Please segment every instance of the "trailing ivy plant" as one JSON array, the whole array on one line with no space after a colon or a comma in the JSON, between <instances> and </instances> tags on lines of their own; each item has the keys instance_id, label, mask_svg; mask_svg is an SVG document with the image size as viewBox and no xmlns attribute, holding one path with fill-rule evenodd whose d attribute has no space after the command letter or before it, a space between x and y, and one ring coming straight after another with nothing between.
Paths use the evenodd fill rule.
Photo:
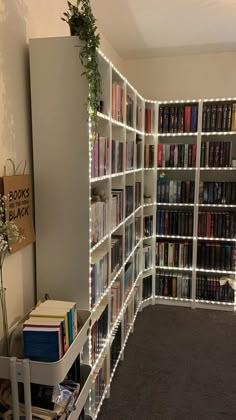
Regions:
<instances>
[{"instance_id":1,"label":"trailing ivy plant","mask_svg":"<svg viewBox=\"0 0 236 420\"><path fill-rule=\"evenodd\" d=\"M93 15L90 3L90 0L77 0L76 5L74 5L69 1L67 1L68 7L68 12L63 13L64 17L60 18L69 25L71 34L73 36L78 36L81 42L80 57L81 62L85 70L82 74L86 76L89 85L88 104L88 111L92 127L93 139L94 137L97 125L97 112L99 108L101 93L101 77L98 66L97 52L96 50L100 44L100 35L97 31L96 20Z\"/></svg>"}]
</instances>

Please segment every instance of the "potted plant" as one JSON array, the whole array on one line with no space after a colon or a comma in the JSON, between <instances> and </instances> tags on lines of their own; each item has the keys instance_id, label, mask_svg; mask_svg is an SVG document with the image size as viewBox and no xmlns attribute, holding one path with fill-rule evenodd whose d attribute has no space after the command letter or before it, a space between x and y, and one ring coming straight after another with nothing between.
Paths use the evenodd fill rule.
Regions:
<instances>
[{"instance_id":1,"label":"potted plant","mask_svg":"<svg viewBox=\"0 0 236 420\"><path fill-rule=\"evenodd\" d=\"M99 108L101 92L101 78L98 66L97 53L97 49L100 44L100 36L97 32L96 20L93 15L90 3L90 0L77 0L76 5L74 5L69 1L67 1L68 7L68 11L62 14L64 15L61 19L69 25L71 35L78 36L81 42L80 47L80 59L85 71L81 74L86 76L89 84L88 107L89 118L92 125L92 137L94 140L94 135L96 131L97 121L97 112Z\"/></svg>"}]
</instances>

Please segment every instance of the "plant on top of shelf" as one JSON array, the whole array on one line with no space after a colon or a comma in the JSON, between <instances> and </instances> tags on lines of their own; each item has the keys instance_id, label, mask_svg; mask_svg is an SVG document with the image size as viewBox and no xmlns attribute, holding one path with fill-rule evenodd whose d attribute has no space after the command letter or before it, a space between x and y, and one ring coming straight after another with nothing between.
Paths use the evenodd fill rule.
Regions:
<instances>
[{"instance_id":1,"label":"plant on top of shelf","mask_svg":"<svg viewBox=\"0 0 236 420\"><path fill-rule=\"evenodd\" d=\"M100 44L100 35L97 31L96 20L91 10L90 0L77 0L76 5L74 5L69 1L67 1L69 10L63 14L65 17L60 18L69 25L71 34L73 36L78 36L81 42L80 58L81 62L85 69L82 75L86 75L89 85L88 108L89 117L92 125L92 139L94 139L97 125L97 112L99 107L101 92L101 77L98 66L97 51L96 51Z\"/></svg>"},{"instance_id":2,"label":"plant on top of shelf","mask_svg":"<svg viewBox=\"0 0 236 420\"><path fill-rule=\"evenodd\" d=\"M3 332L4 346L4 352L6 356L9 356L9 341L8 322L7 318L6 295L6 290L4 286L3 279L3 264L7 253L11 250L11 246L15 243L21 242L24 238L23 238L14 222L6 220L6 204L9 199L7 196L3 195L0 198L0 301L2 313Z\"/></svg>"}]
</instances>

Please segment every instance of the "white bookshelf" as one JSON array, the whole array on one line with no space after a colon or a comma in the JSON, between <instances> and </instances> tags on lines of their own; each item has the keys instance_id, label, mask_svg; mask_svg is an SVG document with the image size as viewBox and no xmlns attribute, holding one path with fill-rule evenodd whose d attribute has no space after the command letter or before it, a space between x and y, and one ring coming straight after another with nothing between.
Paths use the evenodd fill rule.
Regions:
<instances>
[{"instance_id":1,"label":"white bookshelf","mask_svg":"<svg viewBox=\"0 0 236 420\"><path fill-rule=\"evenodd\" d=\"M201 143L209 138L225 139L227 135L233 140L236 132L202 133L202 108L205 100L193 100L162 102L145 100L104 55L98 50L99 66L102 76L104 112L98 112L98 131L100 135L123 143L123 164L125 160L125 151L127 142L134 142L134 167L125 167L118 173L111 173L112 155L111 146L109 156L109 174L91 178L90 165L91 153L89 139L89 129L85 105L87 99L88 89L85 78L81 77L82 69L79 59L77 38L73 37L38 39L30 40L30 54L33 132L36 226L37 244L36 242L37 298L43 298L46 292L52 298L76 301L80 309L91 310L92 325L98 320L107 304L109 309L108 324L108 333L101 351L93 365L91 358L91 341L88 340L84 349L84 354L91 366L92 381L96 376L99 368L105 360L107 371L107 381L101 401L92 414L93 418L97 417L104 398L109 396L111 382L118 364L124 357L124 351L129 335L133 330L138 311L151 304L160 304L186 306L193 308L204 307L208 309L236 310L236 302L218 302L196 299L196 282L198 273L216 275L235 274L235 270L208 270L197 267L197 247L199 240L212 242L214 238L198 237L198 213L205 208L235 209L236 205L214 204L203 204L199 202L199 184L201 180L215 179L236 180L234 168L200 168ZM122 263L115 275L111 276L111 254L109 258L108 287L98 298L94 306L91 306L91 263L93 254L104 249L111 253L111 239L114 234L123 235L123 248ZM158 133L159 105L184 104L198 104L198 122L197 133ZM178 235L156 235L156 215L157 209L179 209L188 207L193 213L193 234L184 236ZM165 265L157 266L155 255L157 240L185 240L191 242L193 251L191 268L171 267ZM194 203L157 203L157 181L161 171L167 173L170 180L193 180L195 184ZM157 167L157 151L159 143L164 144L193 143L197 145L196 167ZM124 219L116 226L111 225L111 216L112 188L125 189L126 184L135 186L135 182L141 182L141 203L137 209L133 208L131 214L125 216L125 199L123 206ZM108 232L92 247L90 240L91 218L91 192L94 187L106 192L109 210L108 221ZM156 292L156 275L162 272L189 275L191 279L191 294L189 299L166 296L159 296ZM123 121L117 121L112 116L112 86L113 80L123 87L125 98L128 93L133 98L133 126L127 126L126 107ZM149 269L138 271L136 278L132 267L132 283L126 296L124 292L125 266L128 262L134 260L135 251L139 248L142 256L144 242L152 247L152 263ZM131 223L134 237L134 221L138 215L141 219L141 237L137 244L133 242L129 254L125 254L124 246L125 228ZM118 277L122 280L122 304L115 322L111 324L111 289ZM121 325L120 353L111 371L110 366L110 349L119 325ZM154 145L154 168L144 168L144 145ZM125 331L125 309L134 307L134 295L138 289L139 302L133 311L128 330ZM143 235L143 216L153 216L153 234L147 237ZM151 133L145 133L145 108L152 108L153 118ZM136 140L138 135L141 143L141 167L135 167L137 149ZM148 297L143 296L143 282L151 280L151 291ZM140 107L142 116L140 125L136 127L136 106ZM150 196L150 203L144 201L144 194ZM87 393L91 385L90 381L86 386ZM220 244L224 238L216 238ZM227 243L235 240L227 239Z\"/></svg>"}]
</instances>

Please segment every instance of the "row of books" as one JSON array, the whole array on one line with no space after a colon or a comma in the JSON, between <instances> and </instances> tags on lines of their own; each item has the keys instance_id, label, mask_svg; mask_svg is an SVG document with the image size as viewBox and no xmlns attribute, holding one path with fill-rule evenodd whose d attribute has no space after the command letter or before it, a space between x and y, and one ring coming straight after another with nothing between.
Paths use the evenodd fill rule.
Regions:
<instances>
[{"instance_id":1,"label":"row of books","mask_svg":"<svg viewBox=\"0 0 236 420\"><path fill-rule=\"evenodd\" d=\"M223 285L220 284L219 278L215 277L208 276L202 275L204 276L197 276L196 283L196 299L223 302L234 302L234 292L230 285L227 283Z\"/></svg>"},{"instance_id":2,"label":"row of books","mask_svg":"<svg viewBox=\"0 0 236 420\"><path fill-rule=\"evenodd\" d=\"M128 305L125 312L124 317L124 335L125 339L132 324L134 316L133 304L132 300Z\"/></svg>"},{"instance_id":3,"label":"row of books","mask_svg":"<svg viewBox=\"0 0 236 420\"><path fill-rule=\"evenodd\" d=\"M130 261L126 263L124 273L124 302L132 287L133 279L133 261Z\"/></svg>"},{"instance_id":4,"label":"row of books","mask_svg":"<svg viewBox=\"0 0 236 420\"><path fill-rule=\"evenodd\" d=\"M112 373L117 361L121 351L121 346L122 328L121 323L119 323L118 327L116 330L110 349L110 369L111 373Z\"/></svg>"},{"instance_id":5,"label":"row of books","mask_svg":"<svg viewBox=\"0 0 236 420\"><path fill-rule=\"evenodd\" d=\"M141 139L138 135L136 138L136 168L138 169L142 167L142 137Z\"/></svg>"},{"instance_id":6,"label":"row of books","mask_svg":"<svg viewBox=\"0 0 236 420\"><path fill-rule=\"evenodd\" d=\"M127 218L132 212L133 214L134 206L134 189L133 185L126 185L125 190L125 198L126 196L125 205L125 214Z\"/></svg>"},{"instance_id":7,"label":"row of books","mask_svg":"<svg viewBox=\"0 0 236 420\"><path fill-rule=\"evenodd\" d=\"M110 139L107 137L103 137L98 134L96 134L96 138L93 147L91 155L91 176L93 177L97 177L104 176L109 174L109 163L110 155L109 157L110 149Z\"/></svg>"},{"instance_id":8,"label":"row of books","mask_svg":"<svg viewBox=\"0 0 236 420\"><path fill-rule=\"evenodd\" d=\"M193 233L193 212L188 211L176 210L169 210L164 209L160 210L157 210L156 216L156 220L157 224L156 229L157 235L170 235L191 236Z\"/></svg>"},{"instance_id":9,"label":"row of books","mask_svg":"<svg viewBox=\"0 0 236 420\"><path fill-rule=\"evenodd\" d=\"M178 298L191 299L191 278L187 275L177 274L173 274L159 273L156 277L156 295L159 296Z\"/></svg>"},{"instance_id":10,"label":"row of books","mask_svg":"<svg viewBox=\"0 0 236 420\"><path fill-rule=\"evenodd\" d=\"M135 184L135 208L136 210L139 206L140 208L142 197L141 195L142 191L142 183L138 181Z\"/></svg>"},{"instance_id":11,"label":"row of books","mask_svg":"<svg viewBox=\"0 0 236 420\"><path fill-rule=\"evenodd\" d=\"M144 236L147 237L152 236L153 234L153 216L151 215L146 215L148 216L144 216L143 222L143 226Z\"/></svg>"},{"instance_id":12,"label":"row of books","mask_svg":"<svg viewBox=\"0 0 236 420\"><path fill-rule=\"evenodd\" d=\"M232 142L230 141L221 142L217 141L211 141L207 142L203 142L201 145L201 151L200 166L203 167L231 167L232 165Z\"/></svg>"},{"instance_id":13,"label":"row of books","mask_svg":"<svg viewBox=\"0 0 236 420\"><path fill-rule=\"evenodd\" d=\"M144 278L143 277L143 282L142 295L142 299L145 300L151 297L152 295L152 276L148 276Z\"/></svg>"},{"instance_id":14,"label":"row of books","mask_svg":"<svg viewBox=\"0 0 236 420\"><path fill-rule=\"evenodd\" d=\"M94 380L91 387L89 400L90 402L90 407L91 413L95 414L98 408L100 402L102 398L106 387L108 383L107 363L107 359L105 358L102 365L99 369L99 370L94 372L95 379Z\"/></svg>"},{"instance_id":15,"label":"row of books","mask_svg":"<svg viewBox=\"0 0 236 420\"><path fill-rule=\"evenodd\" d=\"M111 273L113 277L119 270L122 264L123 256L123 236L121 235L112 235L111 240Z\"/></svg>"},{"instance_id":16,"label":"row of books","mask_svg":"<svg viewBox=\"0 0 236 420\"><path fill-rule=\"evenodd\" d=\"M134 123L133 119L134 103L133 98L129 95L127 93L126 102L126 124L129 126L133 127Z\"/></svg>"},{"instance_id":17,"label":"row of books","mask_svg":"<svg viewBox=\"0 0 236 420\"><path fill-rule=\"evenodd\" d=\"M153 266L152 250L152 246L146 243L144 243L143 246L143 267L144 269L148 269Z\"/></svg>"},{"instance_id":18,"label":"row of books","mask_svg":"<svg viewBox=\"0 0 236 420\"><path fill-rule=\"evenodd\" d=\"M119 276L111 288L111 298L110 311L111 317L110 315L111 323L114 324L120 312L122 303L122 280L120 276Z\"/></svg>"},{"instance_id":19,"label":"row of books","mask_svg":"<svg viewBox=\"0 0 236 420\"><path fill-rule=\"evenodd\" d=\"M143 123L142 118L142 105L141 107L138 103L136 109L136 126L137 130L142 131L142 127Z\"/></svg>"},{"instance_id":20,"label":"row of books","mask_svg":"<svg viewBox=\"0 0 236 420\"><path fill-rule=\"evenodd\" d=\"M235 271L235 245L228 243L204 243L199 242L197 246L197 264L198 268L205 269L210 269L231 271Z\"/></svg>"},{"instance_id":21,"label":"row of books","mask_svg":"<svg viewBox=\"0 0 236 420\"><path fill-rule=\"evenodd\" d=\"M134 242L134 238L133 223L129 223L131 224L125 226L125 258L127 258L132 251L133 250Z\"/></svg>"},{"instance_id":22,"label":"row of books","mask_svg":"<svg viewBox=\"0 0 236 420\"><path fill-rule=\"evenodd\" d=\"M217 103L219 104L211 103L204 103L203 107L202 122L202 132L229 131L236 131L236 103L229 103L225 102L223 103Z\"/></svg>"},{"instance_id":23,"label":"row of books","mask_svg":"<svg viewBox=\"0 0 236 420\"><path fill-rule=\"evenodd\" d=\"M164 266L173 267L188 268L192 267L192 254L193 256L192 250L193 250L192 246L192 242L170 242L164 241L166 242L156 242L156 265L160 267Z\"/></svg>"},{"instance_id":24,"label":"row of books","mask_svg":"<svg viewBox=\"0 0 236 420\"><path fill-rule=\"evenodd\" d=\"M196 158L197 144L158 144L157 157L157 167L171 167L175 168L180 167L196 167Z\"/></svg>"},{"instance_id":25,"label":"row of books","mask_svg":"<svg viewBox=\"0 0 236 420\"><path fill-rule=\"evenodd\" d=\"M91 333L92 339L91 337L92 345L92 361L94 364L96 360L102 350L107 337L108 329L108 305L107 305L104 310L100 317L94 324L92 328Z\"/></svg>"},{"instance_id":26,"label":"row of books","mask_svg":"<svg viewBox=\"0 0 236 420\"><path fill-rule=\"evenodd\" d=\"M104 238L108 233L109 210L109 204L107 199L103 196L98 193L93 191L92 193L91 212L91 242L92 246L94 245Z\"/></svg>"},{"instance_id":27,"label":"row of books","mask_svg":"<svg viewBox=\"0 0 236 420\"><path fill-rule=\"evenodd\" d=\"M153 130L154 114L154 110L150 108L146 108L145 111L145 131L147 134L151 134Z\"/></svg>"},{"instance_id":28,"label":"row of books","mask_svg":"<svg viewBox=\"0 0 236 420\"><path fill-rule=\"evenodd\" d=\"M123 159L124 143L117 140L112 140L112 146L111 165L112 173L116 173L123 172L124 167L123 164Z\"/></svg>"},{"instance_id":29,"label":"row of books","mask_svg":"<svg viewBox=\"0 0 236 420\"><path fill-rule=\"evenodd\" d=\"M203 204L236 204L236 182L217 182L201 181L199 184L199 202Z\"/></svg>"},{"instance_id":30,"label":"row of books","mask_svg":"<svg viewBox=\"0 0 236 420\"><path fill-rule=\"evenodd\" d=\"M141 238L141 217L139 216L140 217L135 217L135 246L138 243Z\"/></svg>"},{"instance_id":31,"label":"row of books","mask_svg":"<svg viewBox=\"0 0 236 420\"><path fill-rule=\"evenodd\" d=\"M134 255L134 280L135 282L137 278L141 271L141 249L138 247L135 252Z\"/></svg>"},{"instance_id":32,"label":"row of books","mask_svg":"<svg viewBox=\"0 0 236 420\"><path fill-rule=\"evenodd\" d=\"M145 143L144 152L144 167L147 168L153 168L154 166L154 145L146 144Z\"/></svg>"},{"instance_id":33,"label":"row of books","mask_svg":"<svg viewBox=\"0 0 236 420\"><path fill-rule=\"evenodd\" d=\"M123 123L124 122L125 110L125 94L124 90L117 82L113 82L112 87L112 118L118 121Z\"/></svg>"},{"instance_id":34,"label":"row of books","mask_svg":"<svg viewBox=\"0 0 236 420\"><path fill-rule=\"evenodd\" d=\"M198 236L206 237L211 238L235 238L236 234L236 212L199 212L198 217Z\"/></svg>"},{"instance_id":35,"label":"row of books","mask_svg":"<svg viewBox=\"0 0 236 420\"><path fill-rule=\"evenodd\" d=\"M194 203L194 199L195 183L194 181L177 181L169 180L164 176L160 175L157 184L157 203Z\"/></svg>"},{"instance_id":36,"label":"row of books","mask_svg":"<svg viewBox=\"0 0 236 420\"><path fill-rule=\"evenodd\" d=\"M159 110L159 116L158 129L159 133L183 133L196 132L198 123L198 104L193 104L191 105L160 105Z\"/></svg>"},{"instance_id":37,"label":"row of books","mask_svg":"<svg viewBox=\"0 0 236 420\"><path fill-rule=\"evenodd\" d=\"M37 306L34 310L30 312L29 318L24 322L23 329L24 351L24 357L32 360L44 362L54 362L61 359L77 335L79 327L79 321L77 314L76 303L70 302L50 300L46 300L46 301Z\"/></svg>"},{"instance_id":38,"label":"row of books","mask_svg":"<svg viewBox=\"0 0 236 420\"><path fill-rule=\"evenodd\" d=\"M134 142L132 141L127 141L126 144L126 160L125 164L126 170L132 170L134 167Z\"/></svg>"},{"instance_id":39,"label":"row of books","mask_svg":"<svg viewBox=\"0 0 236 420\"><path fill-rule=\"evenodd\" d=\"M100 297L105 291L108 285L109 262L109 255L107 251L106 250L96 251L92 254L91 275L91 303L93 307L99 299Z\"/></svg>"},{"instance_id":40,"label":"row of books","mask_svg":"<svg viewBox=\"0 0 236 420\"><path fill-rule=\"evenodd\" d=\"M113 229L117 226L122 222L124 217L123 214L124 197L124 193L123 189L117 189L113 188L111 191L112 198L111 205L111 229Z\"/></svg>"}]
</instances>

